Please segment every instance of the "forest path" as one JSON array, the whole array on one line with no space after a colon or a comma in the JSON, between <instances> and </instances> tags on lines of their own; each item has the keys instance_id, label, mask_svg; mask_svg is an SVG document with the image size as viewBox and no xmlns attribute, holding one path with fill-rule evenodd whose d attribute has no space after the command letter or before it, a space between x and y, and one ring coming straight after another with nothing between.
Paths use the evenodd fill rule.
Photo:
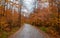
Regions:
<instances>
[{"instance_id":1,"label":"forest path","mask_svg":"<svg viewBox=\"0 0 60 38\"><path fill-rule=\"evenodd\" d=\"M18 31L13 35L12 35L8 38L50 38L48 37L50 36L46 35L40 31L35 27L29 24L24 24L24 26Z\"/></svg>"}]
</instances>

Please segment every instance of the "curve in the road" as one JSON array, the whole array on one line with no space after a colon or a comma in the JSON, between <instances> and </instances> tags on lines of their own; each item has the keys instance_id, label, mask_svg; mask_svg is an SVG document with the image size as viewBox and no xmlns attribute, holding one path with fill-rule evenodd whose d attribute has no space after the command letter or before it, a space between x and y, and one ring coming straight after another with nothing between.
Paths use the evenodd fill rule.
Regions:
<instances>
[{"instance_id":1,"label":"curve in the road","mask_svg":"<svg viewBox=\"0 0 60 38\"><path fill-rule=\"evenodd\" d=\"M18 32L8 38L49 38L49 36L44 34L45 33L42 33L37 29L31 25L29 24L24 24L24 26L23 26L21 31L21 28Z\"/></svg>"}]
</instances>

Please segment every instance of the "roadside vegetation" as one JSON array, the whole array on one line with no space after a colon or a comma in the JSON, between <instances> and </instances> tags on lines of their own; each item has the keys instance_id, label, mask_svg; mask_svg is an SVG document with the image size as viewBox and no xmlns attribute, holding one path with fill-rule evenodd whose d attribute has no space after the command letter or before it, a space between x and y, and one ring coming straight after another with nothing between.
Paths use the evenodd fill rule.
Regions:
<instances>
[{"instance_id":1,"label":"roadside vegetation","mask_svg":"<svg viewBox=\"0 0 60 38\"><path fill-rule=\"evenodd\" d=\"M14 13L13 12L12 14L10 9L4 10L4 7L2 6L0 6L0 38L6 38L10 35L14 33L19 29L21 29L19 28L23 25L21 24L28 23L32 25L37 27L46 33L55 38L60 38L60 12L59 11L60 9L57 8L59 7L51 6L50 7L45 9L45 8L41 10L42 9L37 8L39 9L35 10L33 14L31 14L29 18L25 18L25 17L20 15L20 13L17 13L15 10ZM60 3L59 2L59 4L60 4Z\"/></svg>"}]
</instances>

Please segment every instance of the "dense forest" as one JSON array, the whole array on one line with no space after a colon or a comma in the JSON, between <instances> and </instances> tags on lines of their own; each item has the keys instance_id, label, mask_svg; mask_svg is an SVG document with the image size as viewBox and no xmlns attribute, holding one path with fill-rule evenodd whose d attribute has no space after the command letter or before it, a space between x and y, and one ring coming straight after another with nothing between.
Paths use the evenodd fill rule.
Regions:
<instances>
[{"instance_id":1,"label":"dense forest","mask_svg":"<svg viewBox=\"0 0 60 38\"><path fill-rule=\"evenodd\" d=\"M48 3L49 1L49 6L46 8L42 8L41 10L41 7L39 7L33 11L34 12L30 14L28 18L23 16L22 14L21 16L21 10L20 12L21 6L21 5L15 7L19 8L18 12L15 10L10 9L12 8L7 8L9 9L5 8L4 2L3 5L1 2L2 0L0 2L0 38L8 38L6 37L12 34L18 30L24 23L28 23L32 25L37 27L51 36L55 38L60 38L60 1L58 0L49 0ZM8 5L8 0L6 0L5 1ZM12 6L17 4L14 4L16 3L12 4ZM38 0L40 4L41 1ZM45 2L47 2L46 0ZM2 4L2 5L1 6L1 4Z\"/></svg>"}]
</instances>

